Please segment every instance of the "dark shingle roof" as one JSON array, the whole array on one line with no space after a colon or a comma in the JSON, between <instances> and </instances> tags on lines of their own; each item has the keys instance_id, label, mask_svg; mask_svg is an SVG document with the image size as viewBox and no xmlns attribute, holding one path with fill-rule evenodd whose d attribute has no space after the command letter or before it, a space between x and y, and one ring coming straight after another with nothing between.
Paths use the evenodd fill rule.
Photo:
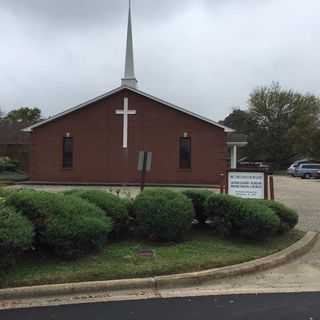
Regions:
<instances>
[{"instance_id":1,"label":"dark shingle roof","mask_svg":"<svg viewBox=\"0 0 320 320\"><path fill-rule=\"evenodd\" d=\"M230 143L232 142L237 143L246 143L248 142L247 135L239 133L229 133L227 137L227 142Z\"/></svg>"}]
</instances>

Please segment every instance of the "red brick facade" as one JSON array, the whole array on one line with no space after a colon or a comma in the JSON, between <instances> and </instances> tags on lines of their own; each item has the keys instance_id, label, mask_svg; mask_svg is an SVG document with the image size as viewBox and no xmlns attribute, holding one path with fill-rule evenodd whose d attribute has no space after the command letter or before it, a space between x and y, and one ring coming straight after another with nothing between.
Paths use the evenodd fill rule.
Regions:
<instances>
[{"instance_id":1,"label":"red brick facade","mask_svg":"<svg viewBox=\"0 0 320 320\"><path fill-rule=\"evenodd\" d=\"M33 129L32 134L31 180L36 181L64 182L99 183L138 183L140 178L137 168L139 151L144 150L153 152L152 170L147 176L147 183L178 184L218 184L220 180L220 173L225 172L227 168L227 152L226 135L224 129L179 111L127 89L124 89L112 95L85 107ZM192 141L192 170L179 170L179 138L183 137L184 133L188 134ZM129 109L137 110L137 115L129 115L129 122L128 149L122 149L123 123L123 117L115 114L115 110L123 108L124 97L129 97ZM62 151L63 137L69 132L74 141L73 169L62 169Z\"/></svg>"}]
</instances>

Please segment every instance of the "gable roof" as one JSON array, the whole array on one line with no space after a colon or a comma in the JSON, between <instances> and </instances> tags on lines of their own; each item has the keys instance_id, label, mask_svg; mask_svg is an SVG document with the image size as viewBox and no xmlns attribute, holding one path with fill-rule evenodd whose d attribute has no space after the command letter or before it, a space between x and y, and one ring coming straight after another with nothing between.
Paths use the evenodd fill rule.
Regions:
<instances>
[{"instance_id":1,"label":"gable roof","mask_svg":"<svg viewBox=\"0 0 320 320\"><path fill-rule=\"evenodd\" d=\"M23 131L27 132L31 132L33 129L55 120L73 112L88 106L93 103L97 102L114 94L119 92L124 89L126 89L138 94L155 101L176 110L201 120L218 127L224 129L225 132L234 132L234 130L226 126L220 124L214 121L202 116L170 103L139 90L131 87L125 86L121 86L117 88L97 97L86 102L76 106L68 109L63 112L59 113L58 114L47 119L30 126L23 129Z\"/></svg>"}]
</instances>

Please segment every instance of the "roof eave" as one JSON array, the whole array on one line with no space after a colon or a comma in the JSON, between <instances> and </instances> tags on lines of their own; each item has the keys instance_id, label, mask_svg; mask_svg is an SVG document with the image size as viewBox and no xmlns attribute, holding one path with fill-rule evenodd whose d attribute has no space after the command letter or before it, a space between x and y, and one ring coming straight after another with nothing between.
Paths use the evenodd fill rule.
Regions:
<instances>
[{"instance_id":1,"label":"roof eave","mask_svg":"<svg viewBox=\"0 0 320 320\"><path fill-rule=\"evenodd\" d=\"M237 142L233 142L231 141L226 143L228 144L226 145L232 145L230 146L235 145L240 147L248 145L248 142L239 142L241 141Z\"/></svg>"}]
</instances>

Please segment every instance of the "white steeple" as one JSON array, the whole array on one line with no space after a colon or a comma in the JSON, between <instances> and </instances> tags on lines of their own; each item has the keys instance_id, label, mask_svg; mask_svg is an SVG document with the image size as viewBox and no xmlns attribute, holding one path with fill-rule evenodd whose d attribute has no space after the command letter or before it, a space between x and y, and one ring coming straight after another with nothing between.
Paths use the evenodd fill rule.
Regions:
<instances>
[{"instance_id":1,"label":"white steeple","mask_svg":"<svg viewBox=\"0 0 320 320\"><path fill-rule=\"evenodd\" d=\"M122 80L122 85L134 88L137 88L137 82L138 82L135 77L134 66L133 42L132 34L131 13L131 0L129 0L129 12L128 19L127 38L126 51L125 70L124 77Z\"/></svg>"}]
</instances>

